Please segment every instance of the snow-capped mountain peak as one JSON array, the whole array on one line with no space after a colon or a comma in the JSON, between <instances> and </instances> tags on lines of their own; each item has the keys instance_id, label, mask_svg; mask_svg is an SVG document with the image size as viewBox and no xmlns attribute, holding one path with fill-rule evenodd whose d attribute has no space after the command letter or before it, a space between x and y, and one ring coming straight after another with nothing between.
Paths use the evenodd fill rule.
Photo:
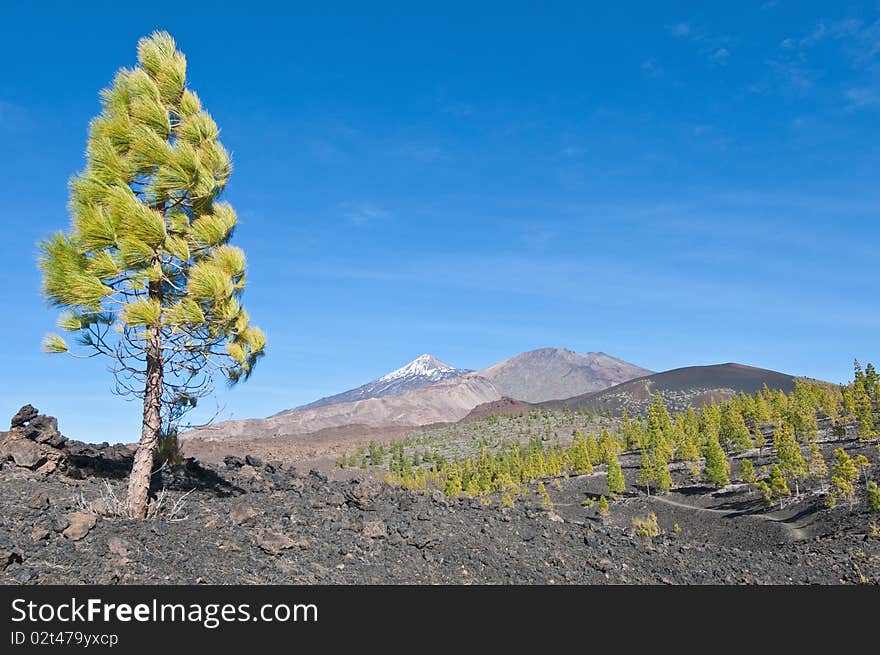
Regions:
<instances>
[{"instance_id":1,"label":"snow-capped mountain peak","mask_svg":"<svg viewBox=\"0 0 880 655\"><path fill-rule=\"evenodd\" d=\"M429 354L423 354L406 365L378 379L377 382L387 382L401 379L417 377L422 377L437 381L450 377L450 374L461 374L460 370L448 365Z\"/></svg>"},{"instance_id":2,"label":"snow-capped mountain peak","mask_svg":"<svg viewBox=\"0 0 880 655\"><path fill-rule=\"evenodd\" d=\"M404 366L360 387L298 407L296 410L311 409L333 404L396 395L435 384L448 379L459 377L471 372L469 369L459 369L446 364L430 354L424 354Z\"/></svg>"}]
</instances>

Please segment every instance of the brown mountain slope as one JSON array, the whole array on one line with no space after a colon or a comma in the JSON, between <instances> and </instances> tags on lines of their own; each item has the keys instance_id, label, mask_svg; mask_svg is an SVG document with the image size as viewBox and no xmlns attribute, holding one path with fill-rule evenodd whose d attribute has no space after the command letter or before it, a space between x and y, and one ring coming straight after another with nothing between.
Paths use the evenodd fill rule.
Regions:
<instances>
[{"instance_id":1,"label":"brown mountain slope","mask_svg":"<svg viewBox=\"0 0 880 655\"><path fill-rule=\"evenodd\" d=\"M392 427L413 427L436 423L454 422L463 418L477 405L499 399L501 395L490 381L475 374L442 381L431 386L397 395L349 402L290 412L263 419L248 419L227 421L188 432L181 436L183 441L229 439L241 440L271 438L297 437L344 426L363 426L367 428Z\"/></svg>"},{"instance_id":2,"label":"brown mountain slope","mask_svg":"<svg viewBox=\"0 0 880 655\"><path fill-rule=\"evenodd\" d=\"M654 393L659 391L670 410L681 411L690 406L698 407L711 399L720 400L742 392L751 394L760 389L766 384L769 388L790 392L795 388L796 377L779 372L732 363L714 365L686 367L645 376L596 392L584 394L560 401L541 403L542 407L558 407L583 408L595 411L610 411L618 415L625 407L630 414L644 414Z\"/></svg>"},{"instance_id":3,"label":"brown mountain slope","mask_svg":"<svg viewBox=\"0 0 880 655\"><path fill-rule=\"evenodd\" d=\"M651 373L650 371L600 352L590 352L582 355L566 349L544 348L523 353L482 370L478 373L492 382L503 396L532 403L566 398L603 389L622 382Z\"/></svg>"},{"instance_id":4,"label":"brown mountain slope","mask_svg":"<svg viewBox=\"0 0 880 655\"><path fill-rule=\"evenodd\" d=\"M539 406L535 404L517 400L505 396L498 400L488 402L477 406L462 419L461 422L469 421L478 419L493 415L506 414L522 414L527 413Z\"/></svg>"}]
</instances>

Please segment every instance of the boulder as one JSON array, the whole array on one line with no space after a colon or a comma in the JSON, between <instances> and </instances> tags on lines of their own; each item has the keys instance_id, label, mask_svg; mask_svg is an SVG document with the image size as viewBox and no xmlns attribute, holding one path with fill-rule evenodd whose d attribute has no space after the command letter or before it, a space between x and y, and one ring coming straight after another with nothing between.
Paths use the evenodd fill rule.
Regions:
<instances>
[{"instance_id":1,"label":"boulder","mask_svg":"<svg viewBox=\"0 0 880 655\"><path fill-rule=\"evenodd\" d=\"M72 541L78 541L85 537L91 529L95 527L97 520L96 515L82 512L74 512L68 517L69 521L68 527L63 530L63 535Z\"/></svg>"},{"instance_id":2,"label":"boulder","mask_svg":"<svg viewBox=\"0 0 880 655\"><path fill-rule=\"evenodd\" d=\"M25 431L25 436L37 443L44 444L57 448L63 446L66 440L58 429L57 419L51 416L39 415L31 420L28 425L20 428Z\"/></svg>"},{"instance_id":3,"label":"boulder","mask_svg":"<svg viewBox=\"0 0 880 655\"><path fill-rule=\"evenodd\" d=\"M48 538L50 536L50 532L44 528L38 526L33 529L31 533L31 540L35 543Z\"/></svg>"},{"instance_id":4,"label":"boulder","mask_svg":"<svg viewBox=\"0 0 880 655\"><path fill-rule=\"evenodd\" d=\"M4 438L0 439L0 457L5 460L12 460L17 466L30 469L34 469L46 461L45 450L44 448L30 440L23 438L15 431L6 432Z\"/></svg>"},{"instance_id":5,"label":"boulder","mask_svg":"<svg viewBox=\"0 0 880 655\"><path fill-rule=\"evenodd\" d=\"M224 463L227 469L234 469L241 468L246 463L240 457L229 455L224 458Z\"/></svg>"},{"instance_id":6,"label":"boulder","mask_svg":"<svg viewBox=\"0 0 880 655\"><path fill-rule=\"evenodd\" d=\"M67 440L58 430L56 418L38 414L37 410L30 405L26 405L12 418L10 431L0 433L0 462L12 461L16 466L33 470L43 475L47 475L55 471L65 459L63 448Z\"/></svg>"},{"instance_id":7,"label":"boulder","mask_svg":"<svg viewBox=\"0 0 880 655\"><path fill-rule=\"evenodd\" d=\"M43 510L47 509L50 505L50 500L48 496L44 493L36 493L31 499L28 504L28 508L39 510Z\"/></svg>"},{"instance_id":8,"label":"boulder","mask_svg":"<svg viewBox=\"0 0 880 655\"><path fill-rule=\"evenodd\" d=\"M11 428L22 427L38 416L38 410L28 403L20 409L13 417L11 421Z\"/></svg>"},{"instance_id":9,"label":"boulder","mask_svg":"<svg viewBox=\"0 0 880 655\"><path fill-rule=\"evenodd\" d=\"M263 530L256 536L256 542L259 547L270 554L278 554L287 549L293 548L296 544L289 536L270 530Z\"/></svg>"}]
</instances>

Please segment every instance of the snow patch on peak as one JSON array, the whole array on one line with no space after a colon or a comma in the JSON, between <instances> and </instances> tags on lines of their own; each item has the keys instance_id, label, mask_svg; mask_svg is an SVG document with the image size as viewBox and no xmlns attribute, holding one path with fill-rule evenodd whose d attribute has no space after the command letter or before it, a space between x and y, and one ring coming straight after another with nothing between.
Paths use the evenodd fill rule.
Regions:
<instances>
[{"instance_id":1,"label":"snow patch on peak","mask_svg":"<svg viewBox=\"0 0 880 655\"><path fill-rule=\"evenodd\" d=\"M431 354L424 354L402 367L383 376L376 381L381 382L385 382L404 378L421 377L432 379L442 379L449 376L450 373L457 373L459 370L439 360Z\"/></svg>"},{"instance_id":2,"label":"snow patch on peak","mask_svg":"<svg viewBox=\"0 0 880 655\"><path fill-rule=\"evenodd\" d=\"M458 369L442 362L432 355L424 354L404 366L360 387L304 405L289 411L312 409L338 403L349 402L396 395L435 384L452 378L456 378L471 372L467 369Z\"/></svg>"}]
</instances>

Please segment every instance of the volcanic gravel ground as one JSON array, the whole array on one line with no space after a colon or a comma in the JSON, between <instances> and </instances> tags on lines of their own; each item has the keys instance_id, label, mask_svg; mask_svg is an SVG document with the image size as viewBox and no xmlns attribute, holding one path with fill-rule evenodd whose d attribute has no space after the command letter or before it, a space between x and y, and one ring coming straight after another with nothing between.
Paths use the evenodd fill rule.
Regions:
<instances>
[{"instance_id":1,"label":"volcanic gravel ground","mask_svg":"<svg viewBox=\"0 0 880 655\"><path fill-rule=\"evenodd\" d=\"M515 508L500 507L496 496L488 507L477 499L448 499L437 493L416 493L386 485L369 477L330 481L318 471L303 474L282 463L228 458L226 465L204 467L194 461L154 475L154 487L163 497L154 518L140 522L115 515L115 498L125 497L124 461L95 466L85 475L76 469L43 474L6 462L0 470L0 584L120 583L371 584L392 583L603 583L735 584L876 583L880 580L880 538L870 535L869 524L880 516L868 513L863 500L854 508L824 509L817 494L807 491L782 509L766 510L755 493L740 485L718 490L686 484L685 472L676 472L677 491L660 498L631 493L611 503L611 514L602 520L589 502L604 490L604 473L544 481L555 507L545 508L536 494L519 498ZM655 512L662 534L653 538L637 537L630 520Z\"/></svg>"}]
</instances>

